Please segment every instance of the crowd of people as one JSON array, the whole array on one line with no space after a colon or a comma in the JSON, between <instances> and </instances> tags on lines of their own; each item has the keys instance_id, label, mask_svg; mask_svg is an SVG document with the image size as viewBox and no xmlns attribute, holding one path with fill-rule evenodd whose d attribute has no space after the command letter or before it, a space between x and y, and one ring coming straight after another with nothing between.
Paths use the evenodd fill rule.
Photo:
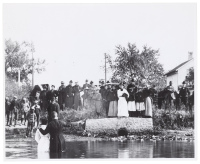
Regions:
<instances>
[{"instance_id":1,"label":"crowd of people","mask_svg":"<svg viewBox=\"0 0 200 164\"><path fill-rule=\"evenodd\" d=\"M63 80L60 87L56 90L53 84L49 90L48 85L43 85L43 90L41 90L39 86L36 85L28 97L21 100L14 96L11 101L6 96L5 106L7 126L17 125L17 121L20 120L20 125L27 125L26 137L30 136L33 137L33 128L38 128L36 132L35 139L38 143L38 151L46 152L46 151L50 150L50 152L62 152L65 148L65 144L62 132L62 127L67 125L67 123L58 120L58 116L61 110L80 110L88 104L92 103L96 114L100 117L102 113L106 113L106 117L110 118L113 117L137 117L152 118L152 112L153 100L157 94L154 84L151 88L147 83L142 85L145 87L140 87L137 82L136 83L133 78L128 84L124 82L120 83L114 83L99 81L99 85L94 85L93 80L89 83L86 79L84 86L80 87L77 81L74 86L72 80L69 81L69 85L65 86ZM186 105L187 98L190 93L184 82L183 85L179 90L179 95L182 102ZM169 94L171 99L175 99L175 91L171 81L165 89ZM40 116L42 111L48 114L43 118Z\"/></svg>"}]
</instances>

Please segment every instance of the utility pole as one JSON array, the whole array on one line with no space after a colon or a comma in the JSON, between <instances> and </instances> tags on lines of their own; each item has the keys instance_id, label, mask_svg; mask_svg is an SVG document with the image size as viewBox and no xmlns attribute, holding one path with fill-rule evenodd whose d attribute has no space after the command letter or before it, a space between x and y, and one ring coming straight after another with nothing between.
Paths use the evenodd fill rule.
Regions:
<instances>
[{"instance_id":1,"label":"utility pole","mask_svg":"<svg viewBox=\"0 0 200 164\"><path fill-rule=\"evenodd\" d=\"M33 48L32 50L32 87L34 87L34 63L33 52Z\"/></svg>"},{"instance_id":2,"label":"utility pole","mask_svg":"<svg viewBox=\"0 0 200 164\"><path fill-rule=\"evenodd\" d=\"M107 80L106 79L106 52L105 55L105 85Z\"/></svg>"}]
</instances>

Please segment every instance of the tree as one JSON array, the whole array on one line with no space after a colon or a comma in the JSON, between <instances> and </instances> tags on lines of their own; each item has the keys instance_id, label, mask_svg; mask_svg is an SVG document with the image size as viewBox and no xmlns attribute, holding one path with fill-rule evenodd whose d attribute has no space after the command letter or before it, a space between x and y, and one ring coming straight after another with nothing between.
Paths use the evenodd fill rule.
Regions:
<instances>
[{"instance_id":1,"label":"tree","mask_svg":"<svg viewBox=\"0 0 200 164\"><path fill-rule=\"evenodd\" d=\"M186 82L190 82L188 83L193 85L194 83L194 69L192 66L189 70L189 71L185 79Z\"/></svg>"},{"instance_id":2,"label":"tree","mask_svg":"<svg viewBox=\"0 0 200 164\"><path fill-rule=\"evenodd\" d=\"M162 66L158 61L157 59L159 55L159 50L154 50L150 47L144 46L140 54L140 52L137 48L135 44L128 43L128 47L127 48L120 46L116 46L116 53L115 51L116 56L115 60L112 60L110 55L109 58L108 62L110 65L110 67L113 73L112 77L112 81L117 81L119 82L124 81L128 82L132 78L136 80L140 85L144 82L146 82L151 85L155 85L159 88L163 88L166 83L165 84L164 70Z\"/></svg>"},{"instance_id":3,"label":"tree","mask_svg":"<svg viewBox=\"0 0 200 164\"><path fill-rule=\"evenodd\" d=\"M32 65L34 65L34 69L39 73L45 70L44 63L45 65L45 60L35 59L30 58L29 56L30 54L35 52L34 46L32 43L24 42L23 41L20 45L17 41L13 42L13 41L9 39L10 40L5 40L5 74L10 78L12 78L16 80L18 79L18 70L20 70L20 77L21 81L28 81L28 75L33 73Z\"/></svg>"}]
</instances>

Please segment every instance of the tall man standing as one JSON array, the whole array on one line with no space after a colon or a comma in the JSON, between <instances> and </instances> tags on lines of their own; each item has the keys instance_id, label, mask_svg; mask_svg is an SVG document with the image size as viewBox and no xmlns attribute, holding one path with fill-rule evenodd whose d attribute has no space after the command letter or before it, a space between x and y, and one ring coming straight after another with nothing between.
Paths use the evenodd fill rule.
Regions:
<instances>
[{"instance_id":1,"label":"tall man standing","mask_svg":"<svg viewBox=\"0 0 200 164\"><path fill-rule=\"evenodd\" d=\"M88 80L86 79L85 83L82 88L83 92L84 90L83 101L83 106L85 106L85 102L88 97L88 89L90 88L90 84L88 84Z\"/></svg>"},{"instance_id":2,"label":"tall man standing","mask_svg":"<svg viewBox=\"0 0 200 164\"><path fill-rule=\"evenodd\" d=\"M74 91L72 86L73 82L74 81L70 80L69 85L66 87L65 92L66 95L65 104L67 108L71 108L72 109L73 108L74 100Z\"/></svg>"},{"instance_id":3,"label":"tall man standing","mask_svg":"<svg viewBox=\"0 0 200 164\"><path fill-rule=\"evenodd\" d=\"M181 101L186 107L187 108L188 101L188 97L190 94L189 90L186 86L186 84L184 80L182 83L183 84L182 88L181 88L179 93L181 100Z\"/></svg>"},{"instance_id":4,"label":"tall man standing","mask_svg":"<svg viewBox=\"0 0 200 164\"><path fill-rule=\"evenodd\" d=\"M43 89L40 94L40 98L41 108L42 111L46 111L47 109L48 102L47 99L47 87L45 86L44 85Z\"/></svg>"},{"instance_id":5,"label":"tall man standing","mask_svg":"<svg viewBox=\"0 0 200 164\"><path fill-rule=\"evenodd\" d=\"M60 107L61 110L64 110L65 106L65 101L66 97L65 90L66 86L65 86L63 81L61 81L61 85L58 90L58 103Z\"/></svg>"},{"instance_id":6,"label":"tall man standing","mask_svg":"<svg viewBox=\"0 0 200 164\"><path fill-rule=\"evenodd\" d=\"M74 109L77 110L80 106L80 93L81 89L79 85L78 86L78 82L75 82L75 86L73 87L74 95Z\"/></svg>"}]
</instances>

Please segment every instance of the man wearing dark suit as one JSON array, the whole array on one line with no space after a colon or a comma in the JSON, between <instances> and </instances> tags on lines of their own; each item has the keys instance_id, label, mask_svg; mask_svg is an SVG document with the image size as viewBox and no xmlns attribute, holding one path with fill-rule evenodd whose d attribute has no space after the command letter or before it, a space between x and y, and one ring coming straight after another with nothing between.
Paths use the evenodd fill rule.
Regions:
<instances>
[{"instance_id":1,"label":"man wearing dark suit","mask_svg":"<svg viewBox=\"0 0 200 164\"><path fill-rule=\"evenodd\" d=\"M67 123L63 122L58 120L57 112L55 111L53 111L52 114L52 120L47 126L45 130L44 130L41 128L39 129L42 134L45 135L49 133L50 135L50 158L61 158L62 154L65 150L65 141L62 130L63 128L63 126L67 126Z\"/></svg>"},{"instance_id":2,"label":"man wearing dark suit","mask_svg":"<svg viewBox=\"0 0 200 164\"><path fill-rule=\"evenodd\" d=\"M181 101L187 108L188 97L190 93L188 87L187 89L186 84L184 80L183 83L181 84L183 84L182 88L181 88L179 93L181 100Z\"/></svg>"},{"instance_id":3,"label":"man wearing dark suit","mask_svg":"<svg viewBox=\"0 0 200 164\"><path fill-rule=\"evenodd\" d=\"M72 86L73 82L74 81L70 80L69 85L65 88L65 92L66 96L65 103L66 107L69 108L73 109L74 101L74 90Z\"/></svg>"}]
</instances>

